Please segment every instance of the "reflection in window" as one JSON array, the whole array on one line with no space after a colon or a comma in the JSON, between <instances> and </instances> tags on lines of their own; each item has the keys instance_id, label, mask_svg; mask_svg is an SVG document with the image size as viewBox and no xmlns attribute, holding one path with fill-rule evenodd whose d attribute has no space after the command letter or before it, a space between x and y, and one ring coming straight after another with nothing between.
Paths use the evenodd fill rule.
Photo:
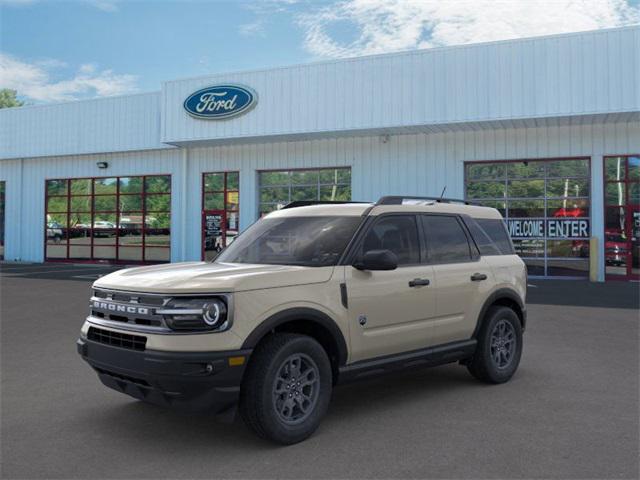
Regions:
<instances>
[{"instance_id":1,"label":"reflection in window","mask_svg":"<svg viewBox=\"0 0 640 480\"><path fill-rule=\"evenodd\" d=\"M398 265L405 265L418 264L420 261L420 247L415 217L413 216L406 216L394 215L389 217L379 219L367 234L362 243L362 248L361 255L372 250L388 250L392 252L396 255L398 261Z\"/></svg>"},{"instance_id":2,"label":"reflection in window","mask_svg":"<svg viewBox=\"0 0 640 480\"><path fill-rule=\"evenodd\" d=\"M471 257L470 247L465 233L456 217L424 215L422 218L429 251L429 261L433 263L446 263L465 262L470 261Z\"/></svg>"},{"instance_id":3,"label":"reflection in window","mask_svg":"<svg viewBox=\"0 0 640 480\"><path fill-rule=\"evenodd\" d=\"M351 168L329 168L323 169L280 171L264 171L259 173L259 198L260 216L278 209L293 201L312 200L335 201L351 201Z\"/></svg>"},{"instance_id":4,"label":"reflection in window","mask_svg":"<svg viewBox=\"0 0 640 480\"><path fill-rule=\"evenodd\" d=\"M610 157L605 159L605 179L609 181L623 181L626 176L626 166L625 157Z\"/></svg>"},{"instance_id":5,"label":"reflection in window","mask_svg":"<svg viewBox=\"0 0 640 480\"><path fill-rule=\"evenodd\" d=\"M506 164L507 170L507 174L509 178L545 178L545 162L535 161L526 161L524 162L515 162Z\"/></svg>"},{"instance_id":6,"label":"reflection in window","mask_svg":"<svg viewBox=\"0 0 640 480\"><path fill-rule=\"evenodd\" d=\"M590 218L590 170L589 159L554 159L548 160L514 161L483 163L468 162L465 166L465 186L466 198L478 203L499 209L505 219L516 227L525 227L531 222L537 222L543 226L529 237L513 239L515 250L525 261L530 275L555 275L566 276L568 272L578 276L588 275L577 262L574 268L566 267L565 263L588 261L588 238L556 238L557 229L546 231L547 223L561 220L563 225L575 220L583 222ZM616 178L622 168L617 160L609 159L605 166L606 176ZM613 187L605 192L607 197L618 198L619 192ZM558 259L561 263L551 264L553 259ZM572 229L567 231L573 232L578 230ZM525 229L521 231L535 231Z\"/></svg>"},{"instance_id":7,"label":"reflection in window","mask_svg":"<svg viewBox=\"0 0 640 480\"><path fill-rule=\"evenodd\" d=\"M332 266L336 264L361 221L360 217L353 216L331 217L318 217L284 217L268 218L254 224L242 235L220 254L216 261L218 262L307 266L314 267Z\"/></svg>"},{"instance_id":8,"label":"reflection in window","mask_svg":"<svg viewBox=\"0 0 640 480\"><path fill-rule=\"evenodd\" d=\"M509 200L508 206L510 217L528 218L545 217L545 209L544 200Z\"/></svg>"},{"instance_id":9,"label":"reflection in window","mask_svg":"<svg viewBox=\"0 0 640 480\"><path fill-rule=\"evenodd\" d=\"M202 241L202 259L208 261L213 260L221 250L231 243L239 233L239 171L231 172L215 172L203 174L203 196Z\"/></svg>"},{"instance_id":10,"label":"reflection in window","mask_svg":"<svg viewBox=\"0 0 640 480\"><path fill-rule=\"evenodd\" d=\"M87 179L49 179L46 184L47 225L45 238L47 259L107 260L112 261L141 262L168 261L170 254L170 176L122 177Z\"/></svg>"},{"instance_id":11,"label":"reflection in window","mask_svg":"<svg viewBox=\"0 0 640 480\"><path fill-rule=\"evenodd\" d=\"M588 218L590 215L590 204L588 199L567 199L563 200L547 200L547 216L557 218Z\"/></svg>"},{"instance_id":12,"label":"reflection in window","mask_svg":"<svg viewBox=\"0 0 640 480\"><path fill-rule=\"evenodd\" d=\"M626 184L622 182L613 182L606 184L605 197L607 205L626 205Z\"/></svg>"}]
</instances>

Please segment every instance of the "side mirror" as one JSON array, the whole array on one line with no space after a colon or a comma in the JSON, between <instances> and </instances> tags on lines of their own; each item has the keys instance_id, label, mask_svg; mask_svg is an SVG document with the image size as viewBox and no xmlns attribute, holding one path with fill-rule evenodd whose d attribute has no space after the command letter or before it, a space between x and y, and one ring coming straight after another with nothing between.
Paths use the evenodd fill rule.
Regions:
<instances>
[{"instance_id":1,"label":"side mirror","mask_svg":"<svg viewBox=\"0 0 640 480\"><path fill-rule=\"evenodd\" d=\"M364 253L361 258L354 263L353 267L359 270L369 270L373 271L380 270L393 270L397 268L398 264L398 260L396 255L392 251L384 249L380 249L378 250L371 250Z\"/></svg>"}]
</instances>

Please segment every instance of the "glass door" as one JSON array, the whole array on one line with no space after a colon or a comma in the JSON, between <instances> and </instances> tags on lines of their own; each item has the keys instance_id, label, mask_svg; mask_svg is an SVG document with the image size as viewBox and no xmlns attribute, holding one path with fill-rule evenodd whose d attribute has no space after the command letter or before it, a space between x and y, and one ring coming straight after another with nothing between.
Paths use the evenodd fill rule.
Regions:
<instances>
[{"instance_id":1,"label":"glass door","mask_svg":"<svg viewBox=\"0 0 640 480\"><path fill-rule=\"evenodd\" d=\"M605 246L605 269L607 279L614 279L629 280L640 279L640 156L617 156L604 158L605 229L604 236Z\"/></svg>"},{"instance_id":2,"label":"glass door","mask_svg":"<svg viewBox=\"0 0 640 480\"><path fill-rule=\"evenodd\" d=\"M203 174L202 246L202 260L211 261L218 255L220 251L232 241L239 232L239 172L216 172Z\"/></svg>"}]
</instances>

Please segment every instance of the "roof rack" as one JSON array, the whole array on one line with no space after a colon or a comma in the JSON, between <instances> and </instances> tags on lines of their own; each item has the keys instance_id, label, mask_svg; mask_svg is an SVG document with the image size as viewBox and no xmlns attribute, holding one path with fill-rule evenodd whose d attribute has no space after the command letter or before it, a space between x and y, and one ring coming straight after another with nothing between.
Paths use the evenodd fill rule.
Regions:
<instances>
[{"instance_id":1,"label":"roof rack","mask_svg":"<svg viewBox=\"0 0 640 480\"><path fill-rule=\"evenodd\" d=\"M382 196L376 203L376 205L402 205L404 200L423 200L432 201L438 203L455 203L467 205L475 205L475 203L462 199L449 198L443 197L433 197L411 196Z\"/></svg>"},{"instance_id":2,"label":"roof rack","mask_svg":"<svg viewBox=\"0 0 640 480\"><path fill-rule=\"evenodd\" d=\"M314 200L297 200L299 201L294 201L287 204L281 209L286 209L300 207L318 205L328 205L351 204L370 204L371 202L345 201L336 201Z\"/></svg>"}]
</instances>

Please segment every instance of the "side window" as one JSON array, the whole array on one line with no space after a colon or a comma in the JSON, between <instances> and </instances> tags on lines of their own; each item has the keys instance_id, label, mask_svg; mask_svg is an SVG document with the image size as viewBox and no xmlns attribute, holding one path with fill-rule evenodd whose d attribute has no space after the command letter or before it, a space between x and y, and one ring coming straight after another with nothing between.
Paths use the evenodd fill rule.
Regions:
<instances>
[{"instance_id":1,"label":"side window","mask_svg":"<svg viewBox=\"0 0 640 480\"><path fill-rule=\"evenodd\" d=\"M416 218L412 215L393 215L395 216L381 217L368 232L363 241L361 249L361 254L370 250L386 249L395 253L398 258L398 265L418 264L420 260L420 246L416 222Z\"/></svg>"},{"instance_id":2,"label":"side window","mask_svg":"<svg viewBox=\"0 0 640 480\"><path fill-rule=\"evenodd\" d=\"M456 217L450 216L423 215L422 220L429 253L429 259L431 263L447 263L466 262L471 260L471 252L467 237L460 223Z\"/></svg>"},{"instance_id":3,"label":"side window","mask_svg":"<svg viewBox=\"0 0 640 480\"><path fill-rule=\"evenodd\" d=\"M499 219L477 219L478 223L495 244L502 254L505 255L513 254L514 251L511 240L506 229L505 223Z\"/></svg>"},{"instance_id":4,"label":"side window","mask_svg":"<svg viewBox=\"0 0 640 480\"><path fill-rule=\"evenodd\" d=\"M481 226L472 218L466 218L465 222L479 250L481 255L500 255L501 253L498 247Z\"/></svg>"}]
</instances>

